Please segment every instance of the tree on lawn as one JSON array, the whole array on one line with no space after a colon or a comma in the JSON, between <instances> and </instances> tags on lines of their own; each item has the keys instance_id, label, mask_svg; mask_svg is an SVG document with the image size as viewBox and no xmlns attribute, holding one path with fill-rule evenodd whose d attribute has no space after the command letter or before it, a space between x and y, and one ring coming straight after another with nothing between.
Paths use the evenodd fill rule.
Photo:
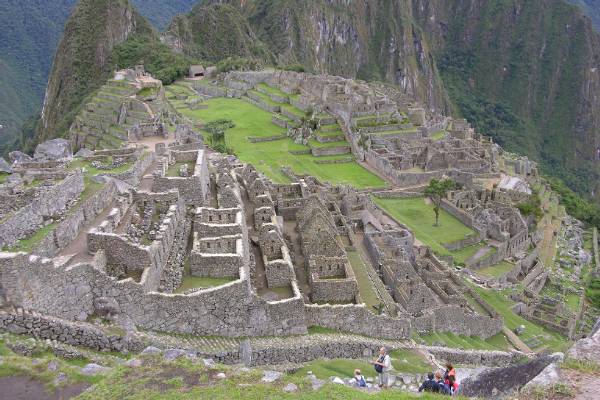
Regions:
<instances>
[{"instance_id":1,"label":"tree on lawn","mask_svg":"<svg viewBox=\"0 0 600 400\"><path fill-rule=\"evenodd\" d=\"M446 196L447 192L456 187L455 182L449 179L444 179L440 180L436 179L432 179L426 188L424 194L430 198L434 205L435 221L434 226L439 226L439 215L441 203L442 199Z\"/></svg>"}]
</instances>

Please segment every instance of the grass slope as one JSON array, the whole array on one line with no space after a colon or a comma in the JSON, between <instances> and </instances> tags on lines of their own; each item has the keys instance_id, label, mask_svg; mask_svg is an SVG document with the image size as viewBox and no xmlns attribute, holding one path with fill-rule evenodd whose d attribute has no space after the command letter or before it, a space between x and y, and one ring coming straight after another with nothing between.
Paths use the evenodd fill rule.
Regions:
<instances>
[{"instance_id":1,"label":"grass slope","mask_svg":"<svg viewBox=\"0 0 600 400\"><path fill-rule=\"evenodd\" d=\"M285 134L285 130L271 122L272 114L240 99L218 98L212 98L204 103L208 108L197 110L191 110L180 103L173 102L183 114L193 119L204 123L220 119L229 119L235 122L236 126L226 131L226 143L242 161L251 163L273 180L280 183L289 182L289 178L281 171L281 167L288 166L297 174L304 175L312 175L322 180L335 184L347 184L360 188L385 186L384 181L355 162L339 164L319 164L315 163L316 158L309 154L292 155L289 151L297 151L308 150L307 146L295 143L289 138L273 141L258 143L251 143L247 137L267 137ZM343 158L343 156L318 157L319 160L333 160Z\"/></svg>"},{"instance_id":2,"label":"grass slope","mask_svg":"<svg viewBox=\"0 0 600 400\"><path fill-rule=\"evenodd\" d=\"M433 205L426 202L424 198L420 197L416 198L404 198L400 199L392 198L381 198L373 197L376 204L387 212L393 217L411 229L417 239L431 248L432 250L441 255L453 255L441 245L444 243L450 243L461 240L475 233L475 232L444 210L440 210L439 226L434 226L434 216ZM459 252L462 258L478 250L474 247L470 247L468 251L463 252Z\"/></svg>"}]
</instances>

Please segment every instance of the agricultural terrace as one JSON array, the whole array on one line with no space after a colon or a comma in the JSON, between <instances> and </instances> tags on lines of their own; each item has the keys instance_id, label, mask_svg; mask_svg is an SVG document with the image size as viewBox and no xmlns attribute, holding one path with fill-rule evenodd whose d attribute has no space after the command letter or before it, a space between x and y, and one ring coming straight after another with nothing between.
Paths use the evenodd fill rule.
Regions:
<instances>
[{"instance_id":1,"label":"agricultural terrace","mask_svg":"<svg viewBox=\"0 0 600 400\"><path fill-rule=\"evenodd\" d=\"M281 167L290 167L295 174L302 175L311 175L325 182L336 184L347 184L359 188L368 188L385 187L385 182L380 178L361 166L346 155L316 157L310 154L310 147L295 143L289 138L285 136L286 130L272 123L273 114L243 100L231 98L212 98L201 104L202 108L192 110L185 102L169 96L169 99L179 112L198 123L206 123L221 119L233 120L235 127L226 130L225 137L226 146L233 151L240 160L250 163L275 182L280 183L289 182L289 178L281 171ZM190 89L179 85L171 85L167 90L173 93L184 92L189 95ZM249 138L277 137L282 136L278 139L264 142L252 143ZM347 162L331 164L318 163L315 161L326 161L343 160Z\"/></svg>"},{"instance_id":2,"label":"agricultural terrace","mask_svg":"<svg viewBox=\"0 0 600 400\"><path fill-rule=\"evenodd\" d=\"M442 245L462 240L476 233L453 216L444 210L440 210L439 225L434 227L434 216L433 205L424 197L404 198L383 198L373 197L374 202L399 222L407 226L414 234L418 241L428 246L437 254L441 256L452 256L457 263L462 263L486 246L482 243L478 244L455 251L449 251Z\"/></svg>"}]
</instances>

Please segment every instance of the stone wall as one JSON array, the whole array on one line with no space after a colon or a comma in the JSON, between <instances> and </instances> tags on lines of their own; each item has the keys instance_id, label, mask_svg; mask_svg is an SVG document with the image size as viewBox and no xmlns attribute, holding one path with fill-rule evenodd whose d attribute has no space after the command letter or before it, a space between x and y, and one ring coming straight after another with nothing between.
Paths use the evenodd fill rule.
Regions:
<instances>
[{"instance_id":1,"label":"stone wall","mask_svg":"<svg viewBox=\"0 0 600 400\"><path fill-rule=\"evenodd\" d=\"M141 152L139 157L134 164L131 169L123 173L115 174L108 173L102 175L113 177L122 180L130 185L137 186L140 182L145 172L152 164L156 158L155 154L152 152Z\"/></svg>"},{"instance_id":2,"label":"stone wall","mask_svg":"<svg viewBox=\"0 0 600 400\"><path fill-rule=\"evenodd\" d=\"M89 224L105 209L110 205L115 198L116 194L116 186L113 181L109 181L102 189L74 209L69 210L65 217L42 242L36 246L32 253L38 255L46 257L53 257L61 250L67 246L71 241L75 239L82 229Z\"/></svg>"},{"instance_id":3,"label":"stone wall","mask_svg":"<svg viewBox=\"0 0 600 400\"><path fill-rule=\"evenodd\" d=\"M168 294L152 292L148 293L142 285L131 280L118 281L102 272L100 262L77 264L66 269L62 267L56 268L51 260L19 253L0 253L0 287L3 291L7 301L11 304L66 319L84 321L96 312L94 305L96 299L107 296L114 299L120 312L128 316L133 323L143 329L201 335L240 336L260 336L302 334L307 332L302 296L294 285L294 298L269 303L253 294L246 272L239 280L214 288L194 291L190 294Z\"/></svg>"},{"instance_id":4,"label":"stone wall","mask_svg":"<svg viewBox=\"0 0 600 400\"><path fill-rule=\"evenodd\" d=\"M518 361L524 358L524 354L519 352L488 351L474 350L463 350L444 347L428 346L423 348L435 356L437 360L450 362L455 365L483 365L492 367L505 366Z\"/></svg>"},{"instance_id":5,"label":"stone wall","mask_svg":"<svg viewBox=\"0 0 600 400\"><path fill-rule=\"evenodd\" d=\"M0 224L0 248L6 246L14 245L18 240L27 236L38 230L45 219L52 217L57 217L66 211L69 204L80 196L84 189L84 183L83 176L79 170L73 174L68 176L63 180L55 185L41 188L30 203L7 217Z\"/></svg>"},{"instance_id":6,"label":"stone wall","mask_svg":"<svg viewBox=\"0 0 600 400\"><path fill-rule=\"evenodd\" d=\"M107 333L99 327L81 322L76 323L53 317L43 315L33 312L28 312L20 309L9 312L0 310L0 330L4 330L12 333L29 335L42 340L55 340L72 345L87 347L99 351L128 351L139 352L145 347L145 343L134 336L124 336Z\"/></svg>"},{"instance_id":7,"label":"stone wall","mask_svg":"<svg viewBox=\"0 0 600 400\"><path fill-rule=\"evenodd\" d=\"M193 175L189 177L169 177L163 176L155 177L153 182L152 191L157 192L165 192L176 188L187 204L199 206L203 204L209 193L210 188L207 155L203 149L197 151L175 151L171 153L173 158L177 161L196 161Z\"/></svg>"},{"instance_id":8,"label":"stone wall","mask_svg":"<svg viewBox=\"0 0 600 400\"><path fill-rule=\"evenodd\" d=\"M313 156L317 157L337 155L341 155L350 153L350 145L342 145L344 146L330 147L311 147L311 152Z\"/></svg>"},{"instance_id":9,"label":"stone wall","mask_svg":"<svg viewBox=\"0 0 600 400\"><path fill-rule=\"evenodd\" d=\"M431 309L422 316L413 319L413 326L416 331L420 333L427 333L435 331L446 332L451 332L458 335L477 336L486 339L500 332L503 326L503 321L500 317L495 318L474 313L469 313L462 307L451 305Z\"/></svg>"},{"instance_id":10,"label":"stone wall","mask_svg":"<svg viewBox=\"0 0 600 400\"><path fill-rule=\"evenodd\" d=\"M357 334L388 339L406 339L410 338L411 328L411 323L409 319L403 318L393 318L385 316L378 316L368 311L363 303L362 305L305 305L306 317L306 322L308 326L319 326Z\"/></svg>"},{"instance_id":11,"label":"stone wall","mask_svg":"<svg viewBox=\"0 0 600 400\"><path fill-rule=\"evenodd\" d=\"M218 237L214 237L199 239L198 233L194 231L193 248L189 255L189 263L192 276L217 277L230 277L235 278L239 277L239 271L247 259L245 248L241 235Z\"/></svg>"}]
</instances>

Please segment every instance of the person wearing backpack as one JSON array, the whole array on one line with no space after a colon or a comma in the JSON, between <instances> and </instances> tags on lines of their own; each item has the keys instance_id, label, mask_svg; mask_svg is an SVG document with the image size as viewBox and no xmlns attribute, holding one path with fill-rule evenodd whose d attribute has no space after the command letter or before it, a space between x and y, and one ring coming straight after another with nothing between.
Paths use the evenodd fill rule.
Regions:
<instances>
[{"instance_id":1,"label":"person wearing backpack","mask_svg":"<svg viewBox=\"0 0 600 400\"><path fill-rule=\"evenodd\" d=\"M423 391L436 393L439 392L439 387L438 383L434 379L434 375L431 371L429 374L428 372L428 379L424 381L420 387L419 386L418 392L422 392Z\"/></svg>"},{"instance_id":2,"label":"person wearing backpack","mask_svg":"<svg viewBox=\"0 0 600 400\"><path fill-rule=\"evenodd\" d=\"M366 381L363 375L362 374L360 369L355 369L354 374L355 385L359 387L367 387Z\"/></svg>"},{"instance_id":3,"label":"person wearing backpack","mask_svg":"<svg viewBox=\"0 0 600 400\"><path fill-rule=\"evenodd\" d=\"M380 349L378 358L371 362L374 366L375 370L378 374L378 381L379 387L385 388L389 387L390 380L389 377L389 373L391 369L391 358L387 353L385 347L381 347Z\"/></svg>"},{"instance_id":4,"label":"person wearing backpack","mask_svg":"<svg viewBox=\"0 0 600 400\"><path fill-rule=\"evenodd\" d=\"M435 379L437 383L438 387L438 392L441 394L448 395L452 395L452 391L449 385L446 384L443 378L442 372L438 370L438 371L435 372Z\"/></svg>"}]
</instances>

